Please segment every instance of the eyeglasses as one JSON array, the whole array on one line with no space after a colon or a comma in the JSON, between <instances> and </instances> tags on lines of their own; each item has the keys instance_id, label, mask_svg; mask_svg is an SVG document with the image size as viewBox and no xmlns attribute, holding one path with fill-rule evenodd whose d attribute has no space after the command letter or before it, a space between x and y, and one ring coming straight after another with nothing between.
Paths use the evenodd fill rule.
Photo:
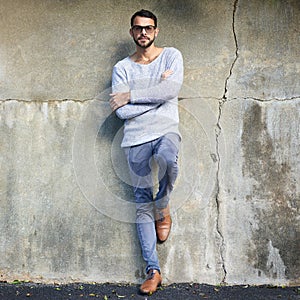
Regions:
<instances>
[{"instance_id":1,"label":"eyeglasses","mask_svg":"<svg viewBox=\"0 0 300 300\"><path fill-rule=\"evenodd\" d=\"M143 31L144 28L147 34L152 34L153 32L156 28L157 27L152 25L144 26L135 25L131 27L132 31L136 34L144 32Z\"/></svg>"}]
</instances>

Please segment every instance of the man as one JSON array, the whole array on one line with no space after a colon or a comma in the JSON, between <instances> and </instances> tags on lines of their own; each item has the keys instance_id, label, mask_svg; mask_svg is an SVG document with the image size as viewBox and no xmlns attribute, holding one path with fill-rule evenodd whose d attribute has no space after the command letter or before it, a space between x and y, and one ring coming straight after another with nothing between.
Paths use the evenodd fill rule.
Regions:
<instances>
[{"instance_id":1,"label":"man","mask_svg":"<svg viewBox=\"0 0 300 300\"><path fill-rule=\"evenodd\" d=\"M179 121L178 110L178 95L183 79L183 63L181 54L177 49L168 47L162 48L154 46L154 42L159 32L156 16L151 12L146 10L142 10L137 12L132 16L130 34L136 44L136 52L117 63L114 67L112 77L112 92L110 100L110 106L116 113L118 117L125 120L124 127L124 137L121 145L125 150L131 175L136 203L136 218L137 230L144 260L147 264L146 269L147 276L140 288L141 293L154 293L162 281L161 271L156 248L157 240L162 243L168 238L172 221L170 215L169 198L178 173L177 157L181 138L178 128ZM153 187L151 167L152 158L157 162L159 187L156 195L153 199Z\"/></svg>"}]
</instances>

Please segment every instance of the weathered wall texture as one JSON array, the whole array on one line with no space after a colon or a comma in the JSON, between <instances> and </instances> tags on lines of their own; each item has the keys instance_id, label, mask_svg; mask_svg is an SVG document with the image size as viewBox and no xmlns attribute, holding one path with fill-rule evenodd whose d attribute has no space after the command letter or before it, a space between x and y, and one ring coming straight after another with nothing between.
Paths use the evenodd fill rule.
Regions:
<instances>
[{"instance_id":1,"label":"weathered wall texture","mask_svg":"<svg viewBox=\"0 0 300 300\"><path fill-rule=\"evenodd\" d=\"M174 224L169 242L158 246L165 282L193 282L240 284L291 284L300 282L300 202L300 147L299 142L300 122L300 47L299 38L300 6L298 0L225 0L140 1L102 0L20 0L12 1L0 0L0 167L0 280L27 279L46 281L116 281L141 282L143 275L143 265L134 225L134 206L123 153L119 147L123 125L110 111L107 103L112 65L135 49L128 32L130 15L142 7L157 12L161 29L157 44L177 47L183 53L185 65L185 81L180 97L181 130L183 137L180 160L181 171L172 199L172 208Z\"/></svg>"}]
</instances>

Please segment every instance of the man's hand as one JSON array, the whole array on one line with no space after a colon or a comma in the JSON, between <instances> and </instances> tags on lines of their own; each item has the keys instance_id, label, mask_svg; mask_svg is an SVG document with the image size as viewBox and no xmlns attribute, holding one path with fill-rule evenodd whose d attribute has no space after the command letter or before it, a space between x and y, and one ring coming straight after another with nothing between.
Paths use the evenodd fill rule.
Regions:
<instances>
[{"instance_id":1,"label":"man's hand","mask_svg":"<svg viewBox=\"0 0 300 300\"><path fill-rule=\"evenodd\" d=\"M129 103L130 101L130 92L120 92L118 93L114 93L110 94L111 97L109 101L112 111L114 111L123 106Z\"/></svg>"},{"instance_id":2,"label":"man's hand","mask_svg":"<svg viewBox=\"0 0 300 300\"><path fill-rule=\"evenodd\" d=\"M166 70L166 71L162 73L161 78L163 80L164 80L168 77L173 74L173 71L171 70Z\"/></svg>"}]
</instances>

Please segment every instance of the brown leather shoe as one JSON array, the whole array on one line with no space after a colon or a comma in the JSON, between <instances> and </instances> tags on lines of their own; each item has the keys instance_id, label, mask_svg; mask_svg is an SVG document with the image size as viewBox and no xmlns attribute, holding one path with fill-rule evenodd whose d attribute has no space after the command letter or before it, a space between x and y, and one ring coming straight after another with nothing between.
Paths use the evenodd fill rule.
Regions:
<instances>
[{"instance_id":1,"label":"brown leather shoe","mask_svg":"<svg viewBox=\"0 0 300 300\"><path fill-rule=\"evenodd\" d=\"M154 293L157 289L157 287L161 285L162 279L162 278L158 270L149 270L146 280L143 283L140 288L140 292L144 294L150 294Z\"/></svg>"},{"instance_id":2,"label":"brown leather shoe","mask_svg":"<svg viewBox=\"0 0 300 300\"><path fill-rule=\"evenodd\" d=\"M172 223L172 220L170 215L170 211L169 204L166 208L162 209L156 209L155 218L155 225L157 237L158 241L162 243L162 242L166 241L169 235Z\"/></svg>"}]
</instances>

